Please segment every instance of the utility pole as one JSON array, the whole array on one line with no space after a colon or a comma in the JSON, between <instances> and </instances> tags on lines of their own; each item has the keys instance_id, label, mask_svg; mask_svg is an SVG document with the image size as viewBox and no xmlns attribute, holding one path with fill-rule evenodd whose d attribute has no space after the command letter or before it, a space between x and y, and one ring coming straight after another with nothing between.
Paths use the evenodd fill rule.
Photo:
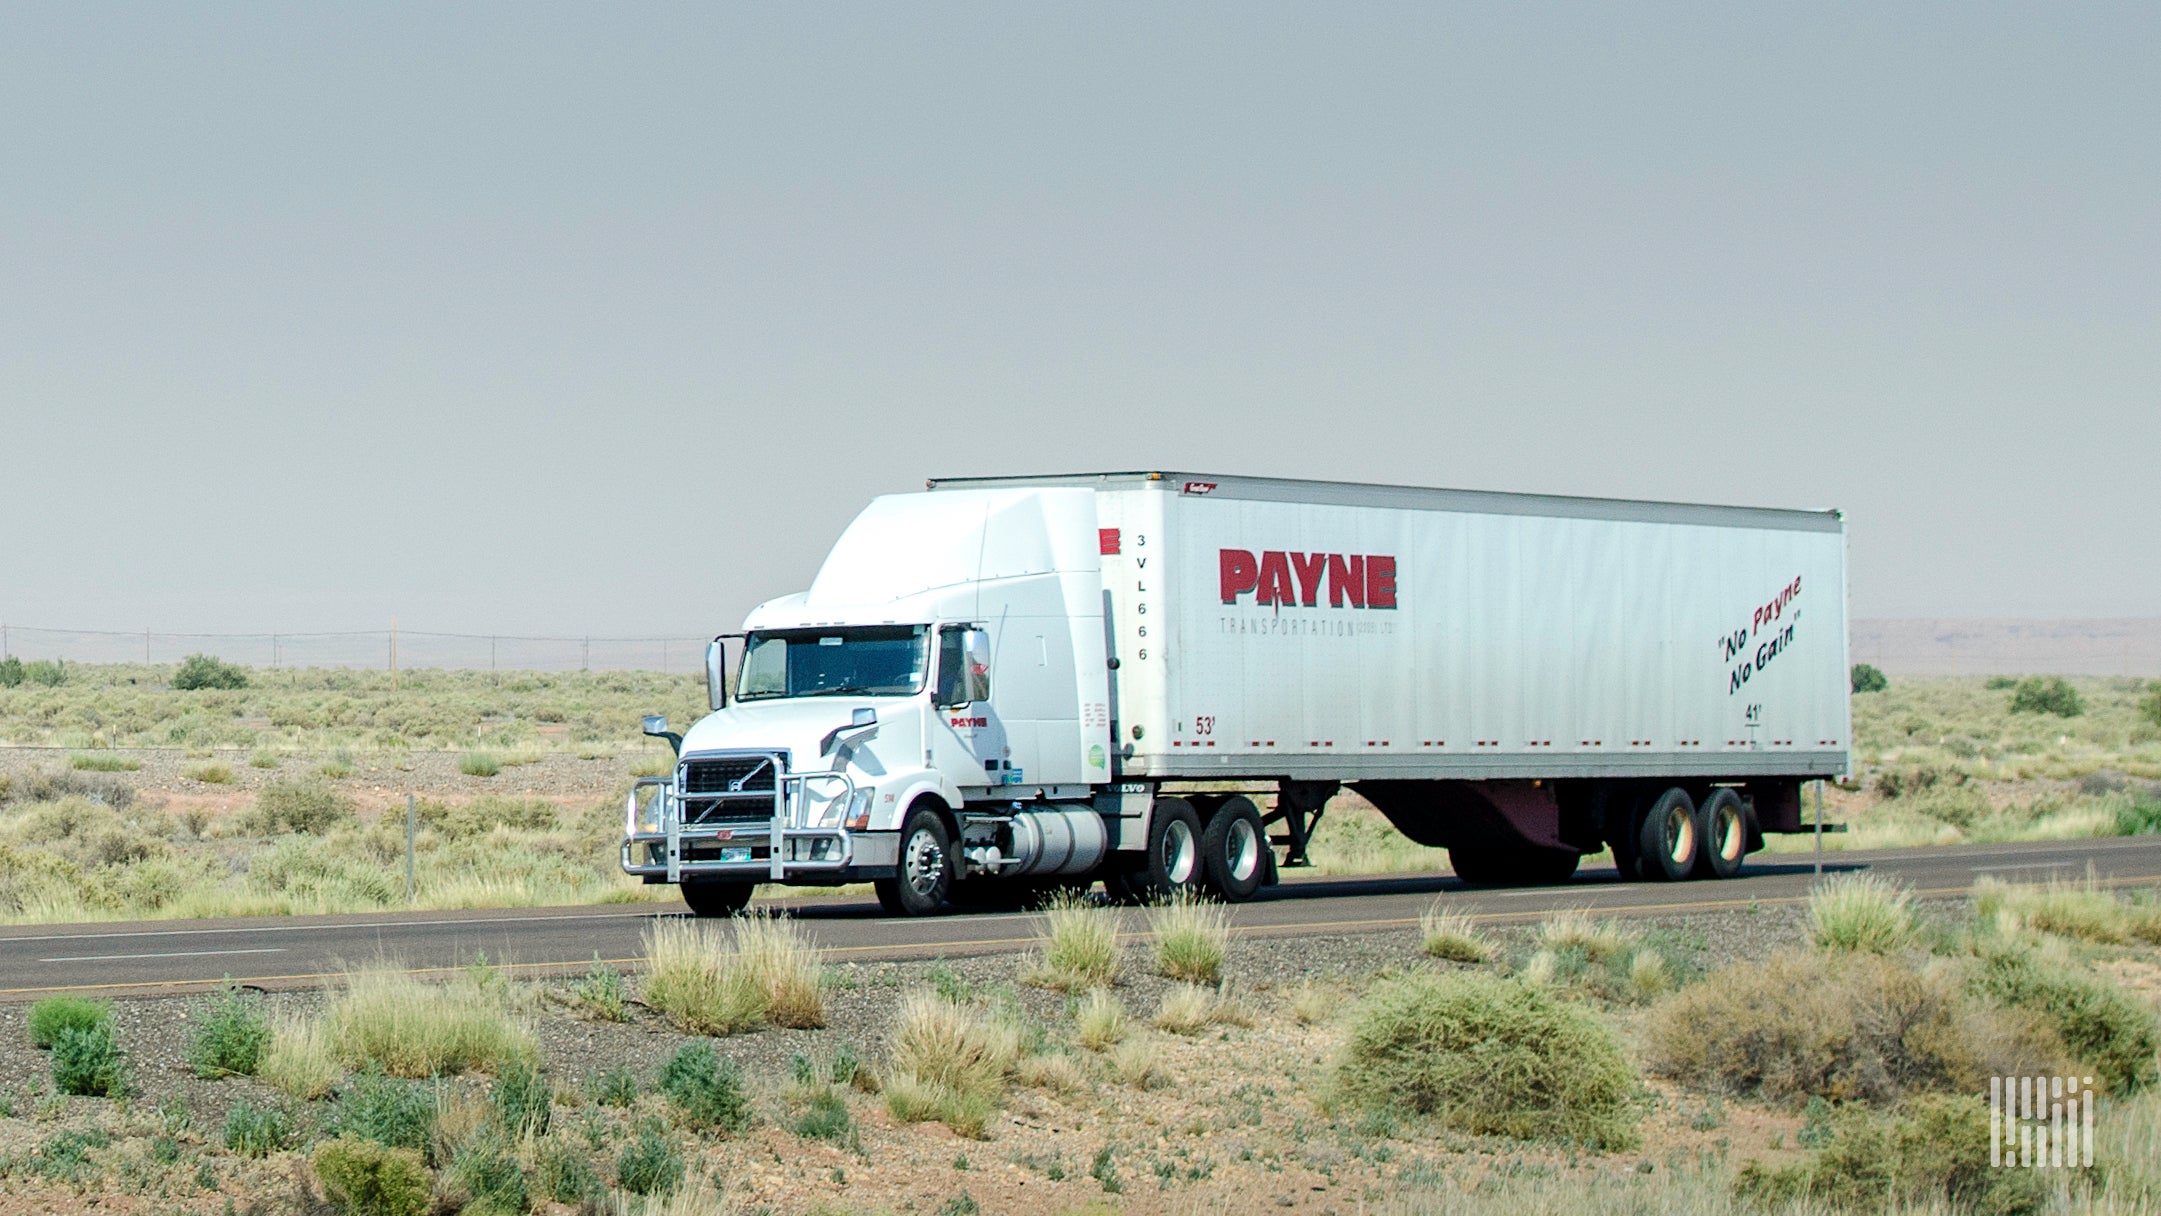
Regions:
<instances>
[{"instance_id":1,"label":"utility pole","mask_svg":"<svg viewBox=\"0 0 2161 1216\"><path fill-rule=\"evenodd\" d=\"M389 668L392 679L392 687L394 691L398 689L398 628L396 618L393 616L389 640Z\"/></svg>"},{"instance_id":2,"label":"utility pole","mask_svg":"<svg viewBox=\"0 0 2161 1216\"><path fill-rule=\"evenodd\" d=\"M144 662L147 664L151 662L151 635L149 630L146 626L144 637L145 646L144 653Z\"/></svg>"}]
</instances>

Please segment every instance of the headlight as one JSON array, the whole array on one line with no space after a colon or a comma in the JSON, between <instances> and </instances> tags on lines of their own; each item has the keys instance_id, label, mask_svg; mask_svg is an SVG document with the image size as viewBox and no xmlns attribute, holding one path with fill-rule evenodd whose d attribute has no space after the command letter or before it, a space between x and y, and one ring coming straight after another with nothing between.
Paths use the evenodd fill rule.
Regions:
<instances>
[{"instance_id":1,"label":"headlight","mask_svg":"<svg viewBox=\"0 0 2161 1216\"><path fill-rule=\"evenodd\" d=\"M626 836L657 835L663 831L662 818L666 789L660 786L633 786L626 798L625 816ZM652 789L653 796L640 803L639 794L642 789Z\"/></svg>"},{"instance_id":2,"label":"headlight","mask_svg":"<svg viewBox=\"0 0 2161 1216\"><path fill-rule=\"evenodd\" d=\"M846 812L843 818L844 826L850 830L860 830L867 826L871 811L875 791L873 787L865 786L856 789L846 800Z\"/></svg>"}]
</instances>

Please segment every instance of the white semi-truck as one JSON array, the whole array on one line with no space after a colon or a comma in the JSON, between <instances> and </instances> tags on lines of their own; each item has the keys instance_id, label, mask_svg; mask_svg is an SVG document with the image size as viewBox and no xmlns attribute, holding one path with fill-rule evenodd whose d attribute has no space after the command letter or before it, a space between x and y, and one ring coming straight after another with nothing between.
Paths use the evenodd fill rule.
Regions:
<instances>
[{"instance_id":1,"label":"white semi-truck","mask_svg":"<svg viewBox=\"0 0 2161 1216\"><path fill-rule=\"evenodd\" d=\"M700 915L739 911L758 882L822 885L869 881L893 913L926 914L949 904L1008 902L1101 880L1115 897L1146 900L1193 888L1240 901L1305 859L1313 824L1338 790L1356 790L1413 842L1446 849L1457 876L1475 883L1560 882L1586 854L1610 848L1625 875L1655 880L1732 876L1768 832L1800 831L1802 783L1847 771L1849 741L1844 524L1839 513L1144 472L930 481L927 491L875 498L842 534L808 590L765 602L707 651L710 714L679 737L647 720L679 753L672 776L640 780L629 794L621 865L650 882L675 883Z\"/></svg>"}]
</instances>

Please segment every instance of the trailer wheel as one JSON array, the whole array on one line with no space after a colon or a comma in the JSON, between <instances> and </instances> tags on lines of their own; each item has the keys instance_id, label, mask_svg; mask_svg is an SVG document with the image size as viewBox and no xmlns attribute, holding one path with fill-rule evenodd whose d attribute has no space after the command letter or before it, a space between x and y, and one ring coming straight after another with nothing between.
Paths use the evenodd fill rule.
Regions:
<instances>
[{"instance_id":1,"label":"trailer wheel","mask_svg":"<svg viewBox=\"0 0 2161 1216\"><path fill-rule=\"evenodd\" d=\"M1113 893L1138 902L1147 902L1165 899L1198 886L1204 879L1202 828L1197 812L1184 798L1156 798L1151 816L1146 853L1138 867L1123 874L1122 891Z\"/></svg>"},{"instance_id":2,"label":"trailer wheel","mask_svg":"<svg viewBox=\"0 0 2161 1216\"><path fill-rule=\"evenodd\" d=\"M1651 804L1644 816L1639 837L1639 865L1644 878L1655 880L1676 881L1690 877L1696 866L1702 843L1694 803L1685 790L1676 787L1669 789Z\"/></svg>"},{"instance_id":3,"label":"trailer wheel","mask_svg":"<svg viewBox=\"0 0 2161 1216\"><path fill-rule=\"evenodd\" d=\"M755 885L750 883L686 879L680 883L680 894L694 915L703 918L725 917L740 913L750 901Z\"/></svg>"},{"instance_id":4,"label":"trailer wheel","mask_svg":"<svg viewBox=\"0 0 2161 1216\"><path fill-rule=\"evenodd\" d=\"M1251 898L1266 881L1268 847L1259 811L1251 800L1239 795L1224 802L1209 820L1200 839L1207 883L1226 902L1242 902Z\"/></svg>"},{"instance_id":5,"label":"trailer wheel","mask_svg":"<svg viewBox=\"0 0 2161 1216\"><path fill-rule=\"evenodd\" d=\"M1748 825L1745 807L1735 790L1723 787L1714 791L1698 810L1698 833L1701 841L1700 856L1696 869L1697 877L1732 878L1741 870L1748 847Z\"/></svg>"},{"instance_id":6,"label":"trailer wheel","mask_svg":"<svg viewBox=\"0 0 2161 1216\"><path fill-rule=\"evenodd\" d=\"M953 866L951 840L942 817L930 807L918 805L909 812L903 825L897 877L877 881L874 886L881 905L893 915L920 916L935 913L944 903L952 885Z\"/></svg>"}]
</instances>

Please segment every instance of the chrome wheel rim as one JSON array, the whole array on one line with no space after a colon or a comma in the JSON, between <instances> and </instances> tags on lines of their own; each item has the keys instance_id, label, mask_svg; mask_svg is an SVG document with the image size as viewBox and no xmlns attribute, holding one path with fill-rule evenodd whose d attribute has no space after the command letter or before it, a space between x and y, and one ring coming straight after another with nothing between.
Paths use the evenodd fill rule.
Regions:
<instances>
[{"instance_id":1,"label":"chrome wheel rim","mask_svg":"<svg viewBox=\"0 0 2161 1216\"><path fill-rule=\"evenodd\" d=\"M1227 871L1235 881L1242 883L1251 878L1259 867L1259 850L1257 837L1250 820L1240 817L1231 824L1226 840L1227 848Z\"/></svg>"},{"instance_id":2,"label":"chrome wheel rim","mask_svg":"<svg viewBox=\"0 0 2161 1216\"><path fill-rule=\"evenodd\" d=\"M1190 825L1181 819L1171 820L1166 828L1163 841L1165 875L1173 885L1183 886L1192 880L1196 868L1197 846Z\"/></svg>"},{"instance_id":3,"label":"chrome wheel rim","mask_svg":"<svg viewBox=\"0 0 2161 1216\"><path fill-rule=\"evenodd\" d=\"M943 852L933 833L927 829L920 829L909 838L905 860L905 877L908 884L919 895L929 895L934 892L943 873Z\"/></svg>"},{"instance_id":4,"label":"chrome wheel rim","mask_svg":"<svg viewBox=\"0 0 2161 1216\"><path fill-rule=\"evenodd\" d=\"M1685 807L1676 806L1668 812L1669 857L1676 864L1687 863L1694 858L1696 850L1696 828L1693 817Z\"/></svg>"},{"instance_id":5,"label":"chrome wheel rim","mask_svg":"<svg viewBox=\"0 0 2161 1216\"><path fill-rule=\"evenodd\" d=\"M1745 835L1739 814L1731 805L1721 808L1716 827L1718 854L1722 861L1733 862L1742 856L1745 841Z\"/></svg>"}]
</instances>

